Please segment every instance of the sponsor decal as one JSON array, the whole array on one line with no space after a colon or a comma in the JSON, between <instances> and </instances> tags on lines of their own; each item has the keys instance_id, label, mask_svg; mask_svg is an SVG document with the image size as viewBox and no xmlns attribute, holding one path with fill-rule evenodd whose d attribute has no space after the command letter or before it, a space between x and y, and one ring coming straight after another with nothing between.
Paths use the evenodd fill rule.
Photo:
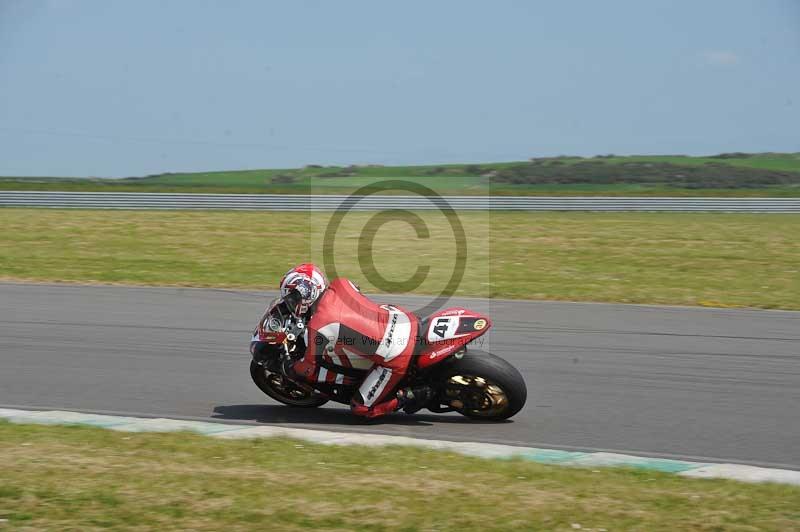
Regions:
<instances>
[{"instance_id":1,"label":"sponsor decal","mask_svg":"<svg viewBox=\"0 0 800 532\"><path fill-rule=\"evenodd\" d=\"M399 313L393 313L392 316L390 326L385 337L385 343L387 347L391 346L392 340L394 333L398 321Z\"/></svg>"},{"instance_id":2,"label":"sponsor decal","mask_svg":"<svg viewBox=\"0 0 800 532\"><path fill-rule=\"evenodd\" d=\"M387 377L388 370L386 368L382 368L381 372L378 377L376 381L370 389L367 395L367 400L372 400L383 382Z\"/></svg>"},{"instance_id":3,"label":"sponsor decal","mask_svg":"<svg viewBox=\"0 0 800 532\"><path fill-rule=\"evenodd\" d=\"M488 322L484 319L479 319L475 321L473 326L475 330L481 330L485 328Z\"/></svg>"},{"instance_id":4,"label":"sponsor decal","mask_svg":"<svg viewBox=\"0 0 800 532\"><path fill-rule=\"evenodd\" d=\"M380 341L379 345L375 351L375 355L382 357L387 361L401 354L411 338L411 334L412 324L409 317L400 309L387 304L384 308L389 312L383 336Z\"/></svg>"},{"instance_id":5,"label":"sponsor decal","mask_svg":"<svg viewBox=\"0 0 800 532\"><path fill-rule=\"evenodd\" d=\"M447 347L447 348L431 352L429 356L430 359L434 359L438 357L439 356L449 353L452 349L452 347Z\"/></svg>"}]
</instances>

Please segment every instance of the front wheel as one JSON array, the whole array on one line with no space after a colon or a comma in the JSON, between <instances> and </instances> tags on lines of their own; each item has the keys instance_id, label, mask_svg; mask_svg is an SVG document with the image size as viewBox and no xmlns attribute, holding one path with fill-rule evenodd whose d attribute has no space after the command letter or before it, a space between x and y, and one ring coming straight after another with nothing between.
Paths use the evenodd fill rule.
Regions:
<instances>
[{"instance_id":1,"label":"front wheel","mask_svg":"<svg viewBox=\"0 0 800 532\"><path fill-rule=\"evenodd\" d=\"M255 361L251 361L250 368L250 374L255 384L268 396L277 401L290 406L309 408L318 407L328 402L326 398L309 387L303 386L290 380L285 378L281 375L269 372Z\"/></svg>"},{"instance_id":2,"label":"front wheel","mask_svg":"<svg viewBox=\"0 0 800 532\"><path fill-rule=\"evenodd\" d=\"M439 400L468 418L495 421L508 419L520 411L527 400L527 389L524 380L518 370L501 358L487 352L475 350L469 351L460 359L455 359L444 369L441 378L443 388Z\"/></svg>"}]
</instances>

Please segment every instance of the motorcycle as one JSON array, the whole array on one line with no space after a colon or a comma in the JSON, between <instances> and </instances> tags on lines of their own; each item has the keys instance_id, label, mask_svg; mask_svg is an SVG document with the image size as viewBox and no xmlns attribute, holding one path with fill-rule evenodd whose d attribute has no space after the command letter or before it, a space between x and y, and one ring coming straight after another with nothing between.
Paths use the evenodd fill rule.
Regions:
<instances>
[{"instance_id":1,"label":"motorcycle","mask_svg":"<svg viewBox=\"0 0 800 532\"><path fill-rule=\"evenodd\" d=\"M469 418L490 421L498 421L510 418L523 408L527 395L526 385L518 370L501 358L488 352L469 348L469 344L487 332L493 324L488 317L461 307L455 307L442 310L424 319L409 315L419 323L412 361L399 387L429 385L434 392L425 407L433 413L457 412ZM371 361L362 358L365 367L349 367L335 366L320 357L317 362L330 371L347 376L352 384L341 382L306 383L287 379L279 369L282 359L301 359L306 349L306 325L301 318L294 317L280 300L275 300L267 309L255 329L251 341L251 354L250 373L254 382L266 395L279 402L293 407L316 408L330 401L349 404L360 383L373 366ZM329 349L342 349L338 345Z\"/></svg>"}]
</instances>

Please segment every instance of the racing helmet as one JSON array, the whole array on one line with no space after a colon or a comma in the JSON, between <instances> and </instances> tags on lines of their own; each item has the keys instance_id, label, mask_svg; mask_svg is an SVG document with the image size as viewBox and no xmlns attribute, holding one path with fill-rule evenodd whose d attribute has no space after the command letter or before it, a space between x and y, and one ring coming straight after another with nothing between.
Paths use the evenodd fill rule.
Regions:
<instances>
[{"instance_id":1,"label":"racing helmet","mask_svg":"<svg viewBox=\"0 0 800 532\"><path fill-rule=\"evenodd\" d=\"M280 283L281 296L293 314L300 316L304 315L327 287L328 281L321 269L311 263L304 263L293 268L286 273Z\"/></svg>"}]
</instances>

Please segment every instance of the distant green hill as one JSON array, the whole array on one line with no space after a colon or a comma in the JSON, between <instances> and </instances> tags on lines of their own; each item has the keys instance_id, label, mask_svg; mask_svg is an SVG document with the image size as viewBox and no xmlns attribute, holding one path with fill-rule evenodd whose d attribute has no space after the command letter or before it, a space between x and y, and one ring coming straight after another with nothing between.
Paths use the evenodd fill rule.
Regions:
<instances>
[{"instance_id":1,"label":"distant green hill","mask_svg":"<svg viewBox=\"0 0 800 532\"><path fill-rule=\"evenodd\" d=\"M311 165L298 169L274 169L195 173L171 173L122 179L78 178L28 178L0 177L0 190L129 191L145 192L347 194L363 186L385 179L400 179L422 184L442 194L555 195L671 195L800 196L800 153L732 153L704 157L676 156L599 156L587 158L565 156L538 158L520 162L413 166L354 165L345 167Z\"/></svg>"}]
</instances>

